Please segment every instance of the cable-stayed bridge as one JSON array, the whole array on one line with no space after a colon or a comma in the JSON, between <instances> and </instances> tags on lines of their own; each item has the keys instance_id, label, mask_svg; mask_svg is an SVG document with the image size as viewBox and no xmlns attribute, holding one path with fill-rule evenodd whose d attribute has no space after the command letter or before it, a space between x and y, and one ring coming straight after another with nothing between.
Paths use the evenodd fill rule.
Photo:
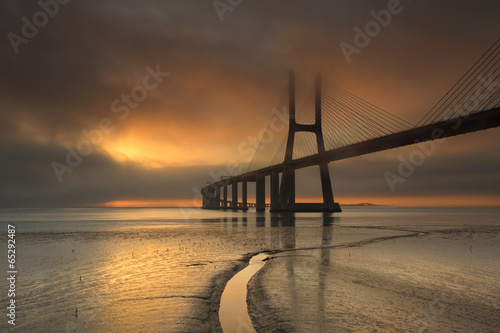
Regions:
<instances>
[{"instance_id":1,"label":"cable-stayed bridge","mask_svg":"<svg viewBox=\"0 0 500 333\"><path fill-rule=\"evenodd\" d=\"M237 209L246 210L251 206L262 212L266 206L266 177L270 175L270 211L321 212L340 212L341 208L334 200L328 166L330 162L431 140L459 135L500 126L500 38L483 55L429 111L414 125L334 85L325 89L318 74L313 85L300 81L301 88L297 96L295 75L290 71L288 90L288 99L280 104L287 112L286 116L287 126L279 126L284 117L274 115L264 133L254 156L247 169L243 174L227 177L207 185L202 189L203 209ZM312 166L319 166L323 203L295 203L295 170ZM256 203L247 203L247 186L249 182L255 182ZM231 185L232 200L228 200L228 189ZM240 199L238 187L242 186Z\"/></svg>"}]
</instances>

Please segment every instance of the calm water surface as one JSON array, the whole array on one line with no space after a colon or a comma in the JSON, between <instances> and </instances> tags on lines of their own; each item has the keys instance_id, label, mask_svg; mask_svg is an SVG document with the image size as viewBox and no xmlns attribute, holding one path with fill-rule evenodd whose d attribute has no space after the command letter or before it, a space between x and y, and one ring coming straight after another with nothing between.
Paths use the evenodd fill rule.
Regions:
<instances>
[{"instance_id":1,"label":"calm water surface","mask_svg":"<svg viewBox=\"0 0 500 333\"><path fill-rule=\"evenodd\" d=\"M366 304L373 302L365 284L372 284L371 290L379 290L383 283L372 276L394 276L394 286L412 281L414 287L421 283L426 289L444 283L441 274L459 274L464 285L480 283L487 289L469 288L467 296L484 299L486 289L490 291L489 303L494 310L498 303L500 287L496 276L487 275L498 273L498 239L494 231L487 237L472 237L472 253L482 256L467 259L458 266L453 254L462 249L465 235L428 235L421 238L393 240L349 249L278 251L330 246L391 235L401 235L412 229L439 230L460 227L500 226L500 208L411 208L346 208L344 213L331 216L319 214L274 215L269 213L205 211L198 209L178 209L90 208L70 209L0 210L1 248L6 249L8 223L16 226L17 275L16 288L16 325L13 329L4 318L0 324L0 331L37 332L206 332L214 327L213 318L217 318L218 304L212 303L220 274L232 271L248 253L275 250L277 258L270 261L256 276L251 297L269 310L265 313L253 310L253 317L262 318L262 325L286 324L291 330L314 329L321 321L326 332L330 327L354 329L365 322L361 318L379 315L381 324L389 320L382 310L398 300L389 295L381 295L383 301L371 310ZM402 320L423 307L417 302L400 315ZM6 306L8 285L2 278L0 302ZM320 316L310 316L296 301L315 307ZM416 274L411 269L416 262L419 272L427 268L430 274ZM447 268L445 273L435 275L437 264ZM353 277L358 273L366 278L352 284ZM278 308L283 313L281 318L272 315ZM292 279L294 269L297 275L306 278ZM354 297L356 293L367 296L362 299ZM342 283L346 284L344 289L334 289ZM336 275L335 267L344 270ZM352 321L352 312L357 314L356 320ZM472 271L463 276L464 268ZM7 261L3 265L6 276ZM433 298L424 293L422 297Z\"/></svg>"}]
</instances>

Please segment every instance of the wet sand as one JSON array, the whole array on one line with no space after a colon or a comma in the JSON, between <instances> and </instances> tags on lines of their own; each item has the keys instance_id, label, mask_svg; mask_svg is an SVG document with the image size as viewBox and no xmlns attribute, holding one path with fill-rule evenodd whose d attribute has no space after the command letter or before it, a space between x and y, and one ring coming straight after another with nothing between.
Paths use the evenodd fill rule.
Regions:
<instances>
[{"instance_id":1,"label":"wet sand","mask_svg":"<svg viewBox=\"0 0 500 333\"><path fill-rule=\"evenodd\" d=\"M17 243L22 250L19 254L19 273L17 300L19 317L15 327L8 327L11 332L37 332L41 326L45 332L121 332L131 331L154 332L222 332L218 315L221 295L228 280L247 265L252 254L247 252L250 248L254 253L262 250L260 242L235 228L231 228L225 223L222 227L218 224L199 227L178 227L108 231L18 232ZM5 303L5 295L0 296L1 303ZM0 286L5 290L6 279ZM6 328L3 322L0 331ZM74 315L78 308L78 316Z\"/></svg>"},{"instance_id":2,"label":"wet sand","mask_svg":"<svg viewBox=\"0 0 500 333\"><path fill-rule=\"evenodd\" d=\"M257 332L285 331L290 332L323 332L394 331L425 332L444 331L495 332L500 325L500 227L476 227L452 228L412 228L422 232L410 237L381 239L377 241L369 240L359 243L353 242L349 246L289 251L278 253L252 278L248 286L248 301L250 316Z\"/></svg>"}]
</instances>

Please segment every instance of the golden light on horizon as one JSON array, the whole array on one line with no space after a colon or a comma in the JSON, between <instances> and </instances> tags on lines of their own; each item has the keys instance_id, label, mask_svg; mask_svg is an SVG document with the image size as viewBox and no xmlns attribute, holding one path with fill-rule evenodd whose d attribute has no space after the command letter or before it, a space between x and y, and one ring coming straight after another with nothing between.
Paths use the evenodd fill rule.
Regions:
<instances>
[{"instance_id":1,"label":"golden light on horizon","mask_svg":"<svg viewBox=\"0 0 500 333\"><path fill-rule=\"evenodd\" d=\"M496 196L452 196L440 195L438 196L412 196L390 197L336 197L336 201L341 205L355 205L364 203L382 206L395 207L500 207L500 197ZM95 206L100 207L201 207L201 200L196 197L191 199L176 199L154 200L124 200L118 200L101 203ZM312 203L321 202L322 198L297 198L296 202ZM249 197L249 202L255 202L255 198ZM269 202L269 197L266 201Z\"/></svg>"},{"instance_id":2,"label":"golden light on horizon","mask_svg":"<svg viewBox=\"0 0 500 333\"><path fill-rule=\"evenodd\" d=\"M125 208L126 207L201 207L201 200L195 198L193 199L177 199L153 200L118 200L106 202L97 205L97 207L114 207L116 208L121 207Z\"/></svg>"}]
</instances>

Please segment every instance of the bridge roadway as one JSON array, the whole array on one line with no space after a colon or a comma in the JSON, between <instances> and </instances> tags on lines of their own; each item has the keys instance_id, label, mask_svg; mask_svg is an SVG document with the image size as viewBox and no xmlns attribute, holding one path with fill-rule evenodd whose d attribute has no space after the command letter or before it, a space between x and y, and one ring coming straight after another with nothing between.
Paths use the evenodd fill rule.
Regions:
<instances>
[{"instance_id":1,"label":"bridge roadway","mask_svg":"<svg viewBox=\"0 0 500 333\"><path fill-rule=\"evenodd\" d=\"M483 111L467 116L460 117L388 135L354 144L294 160L287 163L295 169L299 169L316 165L325 162L331 162L363 155L414 144L424 141L435 140L442 138L450 137L500 126L500 108L494 108L494 109ZM274 172L282 172L284 163L249 172L244 174L226 178L216 183L221 186L244 180L249 181L255 181L257 175L262 176L266 176L270 175Z\"/></svg>"}]
</instances>

